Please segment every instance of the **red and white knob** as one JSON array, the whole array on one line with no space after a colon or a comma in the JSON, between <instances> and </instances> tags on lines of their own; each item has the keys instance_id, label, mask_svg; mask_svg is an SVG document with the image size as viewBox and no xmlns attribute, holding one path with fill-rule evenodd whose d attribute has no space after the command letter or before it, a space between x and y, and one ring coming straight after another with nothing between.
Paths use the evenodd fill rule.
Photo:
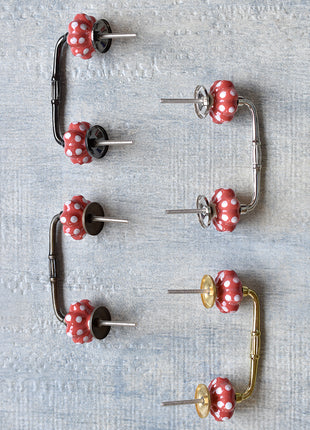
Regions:
<instances>
[{"instance_id":1,"label":"red and white knob","mask_svg":"<svg viewBox=\"0 0 310 430\"><path fill-rule=\"evenodd\" d=\"M81 194L76 196L73 196L71 200L67 201L64 205L63 211L60 215L60 221L63 225L63 230L66 235L71 237L76 240L80 240L84 238L86 234L95 235L99 234L103 227L105 222L128 223L128 221L124 220L105 217L104 211L102 207L99 203L87 201Z\"/></svg>"},{"instance_id":2,"label":"red and white knob","mask_svg":"<svg viewBox=\"0 0 310 430\"><path fill-rule=\"evenodd\" d=\"M196 410L200 418L206 418L210 411L216 421L226 421L232 417L236 404L236 398L235 391L230 381L226 378L219 377L213 380L212 380L208 387L204 384L199 384L196 389L195 394L195 399L189 400L173 401L163 402L162 406L173 406L195 404Z\"/></svg>"},{"instance_id":3,"label":"red and white knob","mask_svg":"<svg viewBox=\"0 0 310 430\"><path fill-rule=\"evenodd\" d=\"M194 104L196 113L199 118L205 118L209 112L213 121L218 124L231 121L237 110L238 106L238 100L239 100L237 92L232 82L225 80L219 80L214 82L210 89L209 94L205 87L200 85L196 87L193 99L161 99L161 103L189 103Z\"/></svg>"},{"instance_id":4,"label":"red and white knob","mask_svg":"<svg viewBox=\"0 0 310 430\"><path fill-rule=\"evenodd\" d=\"M65 317L64 321L67 326L66 331L67 335L72 338L73 342L79 344L88 343L92 341L94 337L101 340L109 334L111 326L117 326L136 327L135 323L111 321L111 316L109 311L105 306L93 307L88 300L82 300L71 305L68 313Z\"/></svg>"},{"instance_id":5,"label":"red and white knob","mask_svg":"<svg viewBox=\"0 0 310 430\"><path fill-rule=\"evenodd\" d=\"M200 294L204 306L208 309L214 306L214 302L222 313L232 313L238 310L243 297L243 286L236 273L232 270L223 270L218 273L214 281L210 275L205 275L202 279L200 289L176 290L168 290L168 294Z\"/></svg>"},{"instance_id":6,"label":"red and white knob","mask_svg":"<svg viewBox=\"0 0 310 430\"><path fill-rule=\"evenodd\" d=\"M215 419L217 421L225 421L230 419L233 415L235 408L236 404L236 400L235 391L229 379L225 378L218 377L210 382L208 387L210 394L210 410L211 414Z\"/></svg>"},{"instance_id":7,"label":"red and white knob","mask_svg":"<svg viewBox=\"0 0 310 430\"><path fill-rule=\"evenodd\" d=\"M82 13L75 16L72 22L69 23L68 30L67 42L71 49L72 54L85 60L91 58L94 52L105 53L110 49L113 38L135 37L135 34L113 34L109 22L104 19L97 20L92 16Z\"/></svg>"},{"instance_id":8,"label":"red and white knob","mask_svg":"<svg viewBox=\"0 0 310 430\"><path fill-rule=\"evenodd\" d=\"M197 209L180 209L166 210L166 214L179 214L196 213L200 223L203 228L207 228L213 222L216 229L221 232L227 231L232 233L240 219L240 204L233 190L221 188L216 190L209 203L208 199L204 195L199 195L197 198L196 205Z\"/></svg>"}]
</instances>

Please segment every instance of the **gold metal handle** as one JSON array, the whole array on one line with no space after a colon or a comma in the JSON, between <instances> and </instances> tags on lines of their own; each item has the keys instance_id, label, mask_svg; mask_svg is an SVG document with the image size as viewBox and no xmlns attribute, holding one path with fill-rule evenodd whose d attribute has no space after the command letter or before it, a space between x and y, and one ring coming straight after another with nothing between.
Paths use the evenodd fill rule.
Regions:
<instances>
[{"instance_id":1,"label":"gold metal handle","mask_svg":"<svg viewBox=\"0 0 310 430\"><path fill-rule=\"evenodd\" d=\"M239 403L249 398L253 392L255 386L257 374L259 357L260 357L260 337L261 333L260 328L260 306L258 297L256 293L252 290L245 286L243 286L243 297L249 296L253 301L253 322L251 334L250 357L251 361L250 368L250 374L249 383L247 389L242 393L236 393L236 401Z\"/></svg>"}]
</instances>

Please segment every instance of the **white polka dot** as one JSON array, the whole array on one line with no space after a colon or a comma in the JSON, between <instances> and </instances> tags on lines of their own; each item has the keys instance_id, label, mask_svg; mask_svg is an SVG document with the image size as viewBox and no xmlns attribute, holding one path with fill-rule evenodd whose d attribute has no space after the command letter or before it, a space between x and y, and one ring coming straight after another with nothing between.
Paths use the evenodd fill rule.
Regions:
<instances>
[{"instance_id":1,"label":"white polka dot","mask_svg":"<svg viewBox=\"0 0 310 430\"><path fill-rule=\"evenodd\" d=\"M221 230L223 230L223 226L219 223L218 222L217 227Z\"/></svg>"},{"instance_id":2,"label":"white polka dot","mask_svg":"<svg viewBox=\"0 0 310 430\"><path fill-rule=\"evenodd\" d=\"M67 132L64 134L64 136L67 140L68 139L71 137L71 133Z\"/></svg>"},{"instance_id":3,"label":"white polka dot","mask_svg":"<svg viewBox=\"0 0 310 430\"><path fill-rule=\"evenodd\" d=\"M82 150L83 149L79 148L75 150L76 155L81 155L82 151Z\"/></svg>"},{"instance_id":4,"label":"white polka dot","mask_svg":"<svg viewBox=\"0 0 310 430\"><path fill-rule=\"evenodd\" d=\"M224 286L227 287L231 286L230 285L230 280L229 282L228 280L224 282Z\"/></svg>"},{"instance_id":5,"label":"white polka dot","mask_svg":"<svg viewBox=\"0 0 310 430\"><path fill-rule=\"evenodd\" d=\"M226 92L224 91L223 90L220 94L220 97L223 98L226 96Z\"/></svg>"},{"instance_id":6,"label":"white polka dot","mask_svg":"<svg viewBox=\"0 0 310 430\"><path fill-rule=\"evenodd\" d=\"M225 406L226 409L228 410L232 409L232 403L231 402L227 402Z\"/></svg>"},{"instance_id":7,"label":"white polka dot","mask_svg":"<svg viewBox=\"0 0 310 430\"><path fill-rule=\"evenodd\" d=\"M76 223L78 220L79 219L75 216L72 216L70 220L72 223Z\"/></svg>"},{"instance_id":8,"label":"white polka dot","mask_svg":"<svg viewBox=\"0 0 310 430\"><path fill-rule=\"evenodd\" d=\"M81 124L80 123L79 127L81 131L85 131L86 129L85 125Z\"/></svg>"},{"instance_id":9,"label":"white polka dot","mask_svg":"<svg viewBox=\"0 0 310 430\"><path fill-rule=\"evenodd\" d=\"M217 199L220 199L222 196L222 191L219 191L216 196Z\"/></svg>"},{"instance_id":10,"label":"white polka dot","mask_svg":"<svg viewBox=\"0 0 310 430\"><path fill-rule=\"evenodd\" d=\"M73 155L71 150L67 150L66 153L67 156L71 157Z\"/></svg>"},{"instance_id":11,"label":"white polka dot","mask_svg":"<svg viewBox=\"0 0 310 430\"><path fill-rule=\"evenodd\" d=\"M227 221L229 219L227 215L225 214L222 215L222 220L225 221Z\"/></svg>"},{"instance_id":12,"label":"white polka dot","mask_svg":"<svg viewBox=\"0 0 310 430\"><path fill-rule=\"evenodd\" d=\"M74 235L78 235L80 233L80 229L75 229L74 231Z\"/></svg>"},{"instance_id":13,"label":"white polka dot","mask_svg":"<svg viewBox=\"0 0 310 430\"><path fill-rule=\"evenodd\" d=\"M223 281L223 279L225 275L225 273L223 272L221 272L219 277L221 281L222 279Z\"/></svg>"},{"instance_id":14,"label":"white polka dot","mask_svg":"<svg viewBox=\"0 0 310 430\"><path fill-rule=\"evenodd\" d=\"M222 309L224 312L228 312L228 308L223 306Z\"/></svg>"},{"instance_id":15,"label":"white polka dot","mask_svg":"<svg viewBox=\"0 0 310 430\"><path fill-rule=\"evenodd\" d=\"M65 318L66 321L71 321L71 315L69 314L67 314Z\"/></svg>"},{"instance_id":16,"label":"white polka dot","mask_svg":"<svg viewBox=\"0 0 310 430\"><path fill-rule=\"evenodd\" d=\"M231 389L231 385L227 384L225 387L226 392L227 391L230 391Z\"/></svg>"},{"instance_id":17,"label":"white polka dot","mask_svg":"<svg viewBox=\"0 0 310 430\"><path fill-rule=\"evenodd\" d=\"M83 339L84 342L88 342L89 338L88 336L85 336Z\"/></svg>"},{"instance_id":18,"label":"white polka dot","mask_svg":"<svg viewBox=\"0 0 310 430\"><path fill-rule=\"evenodd\" d=\"M230 113L232 113L236 110L235 109L234 107L229 107L229 109L228 109Z\"/></svg>"},{"instance_id":19,"label":"white polka dot","mask_svg":"<svg viewBox=\"0 0 310 430\"><path fill-rule=\"evenodd\" d=\"M241 299L240 295L235 295L234 297L234 301L237 302L239 302Z\"/></svg>"},{"instance_id":20,"label":"white polka dot","mask_svg":"<svg viewBox=\"0 0 310 430\"><path fill-rule=\"evenodd\" d=\"M239 278L235 277L233 279L234 284L235 283L239 283Z\"/></svg>"},{"instance_id":21,"label":"white polka dot","mask_svg":"<svg viewBox=\"0 0 310 430\"><path fill-rule=\"evenodd\" d=\"M83 50L83 54L86 55L89 51L89 49L87 48Z\"/></svg>"},{"instance_id":22,"label":"white polka dot","mask_svg":"<svg viewBox=\"0 0 310 430\"><path fill-rule=\"evenodd\" d=\"M77 329L77 335L79 336L83 334L83 330L79 329L78 331Z\"/></svg>"},{"instance_id":23,"label":"white polka dot","mask_svg":"<svg viewBox=\"0 0 310 430\"><path fill-rule=\"evenodd\" d=\"M80 204L76 203L75 202L74 207L75 209L79 210L81 208Z\"/></svg>"},{"instance_id":24,"label":"white polka dot","mask_svg":"<svg viewBox=\"0 0 310 430\"><path fill-rule=\"evenodd\" d=\"M227 301L231 301L231 296L227 294L226 296L225 294L225 298Z\"/></svg>"},{"instance_id":25,"label":"white polka dot","mask_svg":"<svg viewBox=\"0 0 310 430\"><path fill-rule=\"evenodd\" d=\"M82 44L85 42L85 38L81 37L80 39L79 37L79 43Z\"/></svg>"},{"instance_id":26,"label":"white polka dot","mask_svg":"<svg viewBox=\"0 0 310 430\"><path fill-rule=\"evenodd\" d=\"M235 94L237 93L233 90L230 90L230 94L233 96L237 95Z\"/></svg>"},{"instance_id":27,"label":"white polka dot","mask_svg":"<svg viewBox=\"0 0 310 430\"><path fill-rule=\"evenodd\" d=\"M221 387L219 387L216 389L216 393L220 395L221 393L222 395L222 391L223 391Z\"/></svg>"},{"instance_id":28,"label":"white polka dot","mask_svg":"<svg viewBox=\"0 0 310 430\"><path fill-rule=\"evenodd\" d=\"M75 136L75 141L78 142L80 142L82 140L80 136L78 135Z\"/></svg>"},{"instance_id":29,"label":"white polka dot","mask_svg":"<svg viewBox=\"0 0 310 430\"><path fill-rule=\"evenodd\" d=\"M82 54L78 53L77 55L76 53L76 57L82 57Z\"/></svg>"},{"instance_id":30,"label":"white polka dot","mask_svg":"<svg viewBox=\"0 0 310 430\"><path fill-rule=\"evenodd\" d=\"M223 112L225 111L225 106L224 105L220 105L219 108L220 111Z\"/></svg>"},{"instance_id":31,"label":"white polka dot","mask_svg":"<svg viewBox=\"0 0 310 430\"><path fill-rule=\"evenodd\" d=\"M60 220L60 222L64 224L65 222L66 224L66 218L65 217L61 217Z\"/></svg>"},{"instance_id":32,"label":"white polka dot","mask_svg":"<svg viewBox=\"0 0 310 430\"><path fill-rule=\"evenodd\" d=\"M67 235L69 233L70 235L70 228L67 228L66 231Z\"/></svg>"},{"instance_id":33,"label":"white polka dot","mask_svg":"<svg viewBox=\"0 0 310 430\"><path fill-rule=\"evenodd\" d=\"M232 205L236 205L237 204L237 200L236 199L232 199L231 202Z\"/></svg>"},{"instance_id":34,"label":"white polka dot","mask_svg":"<svg viewBox=\"0 0 310 430\"><path fill-rule=\"evenodd\" d=\"M70 38L72 39L70 40L72 44L76 44L77 42L77 38L76 37L72 37L74 38Z\"/></svg>"},{"instance_id":35,"label":"white polka dot","mask_svg":"<svg viewBox=\"0 0 310 430\"><path fill-rule=\"evenodd\" d=\"M221 206L225 208L226 207L228 206L228 202L227 201L223 201L221 205Z\"/></svg>"},{"instance_id":36,"label":"white polka dot","mask_svg":"<svg viewBox=\"0 0 310 430\"><path fill-rule=\"evenodd\" d=\"M72 337L72 333L71 332L67 332L67 336L70 337Z\"/></svg>"},{"instance_id":37,"label":"white polka dot","mask_svg":"<svg viewBox=\"0 0 310 430\"><path fill-rule=\"evenodd\" d=\"M82 321L82 317L81 316L77 316L76 318L76 322L79 323L83 322Z\"/></svg>"},{"instance_id":38,"label":"white polka dot","mask_svg":"<svg viewBox=\"0 0 310 430\"><path fill-rule=\"evenodd\" d=\"M219 81L216 86L217 87L219 87L222 83L222 81Z\"/></svg>"},{"instance_id":39,"label":"white polka dot","mask_svg":"<svg viewBox=\"0 0 310 430\"><path fill-rule=\"evenodd\" d=\"M78 22L72 22L71 25L71 26L74 30L78 25Z\"/></svg>"},{"instance_id":40,"label":"white polka dot","mask_svg":"<svg viewBox=\"0 0 310 430\"><path fill-rule=\"evenodd\" d=\"M226 306L226 301L222 301L222 306Z\"/></svg>"},{"instance_id":41,"label":"white polka dot","mask_svg":"<svg viewBox=\"0 0 310 430\"><path fill-rule=\"evenodd\" d=\"M70 207L71 201L67 201L66 203L65 201L65 205L69 208Z\"/></svg>"},{"instance_id":42,"label":"white polka dot","mask_svg":"<svg viewBox=\"0 0 310 430\"><path fill-rule=\"evenodd\" d=\"M87 28L86 24L81 24L80 27L82 30L86 30Z\"/></svg>"},{"instance_id":43,"label":"white polka dot","mask_svg":"<svg viewBox=\"0 0 310 430\"><path fill-rule=\"evenodd\" d=\"M85 306L83 305L81 305L80 308L81 311L84 311L85 310Z\"/></svg>"},{"instance_id":44,"label":"white polka dot","mask_svg":"<svg viewBox=\"0 0 310 430\"><path fill-rule=\"evenodd\" d=\"M83 160L84 163L88 162L89 158L88 157L84 157Z\"/></svg>"},{"instance_id":45,"label":"white polka dot","mask_svg":"<svg viewBox=\"0 0 310 430\"><path fill-rule=\"evenodd\" d=\"M218 410L216 413L215 411L215 415L218 419L220 417L220 413Z\"/></svg>"},{"instance_id":46,"label":"white polka dot","mask_svg":"<svg viewBox=\"0 0 310 430\"><path fill-rule=\"evenodd\" d=\"M235 224L238 223L238 218L236 217L232 217L231 222Z\"/></svg>"},{"instance_id":47,"label":"white polka dot","mask_svg":"<svg viewBox=\"0 0 310 430\"><path fill-rule=\"evenodd\" d=\"M222 401L218 401L217 404L218 407L221 408L225 405L224 404Z\"/></svg>"}]
</instances>

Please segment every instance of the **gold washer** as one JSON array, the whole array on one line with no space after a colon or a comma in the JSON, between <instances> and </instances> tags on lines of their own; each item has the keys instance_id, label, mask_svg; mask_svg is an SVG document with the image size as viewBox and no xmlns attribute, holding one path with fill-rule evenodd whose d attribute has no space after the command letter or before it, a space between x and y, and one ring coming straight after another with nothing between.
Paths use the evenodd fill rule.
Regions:
<instances>
[{"instance_id":1,"label":"gold washer","mask_svg":"<svg viewBox=\"0 0 310 430\"><path fill-rule=\"evenodd\" d=\"M203 290L207 290L207 292L201 294L201 298L204 306L208 309L212 307L214 305L216 297L216 286L212 277L208 275L206 275L202 278L201 285L201 289Z\"/></svg>"},{"instance_id":2,"label":"gold washer","mask_svg":"<svg viewBox=\"0 0 310 430\"><path fill-rule=\"evenodd\" d=\"M196 403L196 410L200 418L204 418L208 416L210 409L210 393L206 385L202 384L199 384L196 389L195 394L195 399L202 399L205 401L202 403Z\"/></svg>"}]
</instances>

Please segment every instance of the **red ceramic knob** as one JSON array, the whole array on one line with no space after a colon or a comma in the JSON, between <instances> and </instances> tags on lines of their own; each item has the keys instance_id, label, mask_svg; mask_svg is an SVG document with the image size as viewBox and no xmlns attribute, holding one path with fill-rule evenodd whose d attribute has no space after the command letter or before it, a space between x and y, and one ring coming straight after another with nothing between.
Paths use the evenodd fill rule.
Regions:
<instances>
[{"instance_id":1,"label":"red ceramic knob","mask_svg":"<svg viewBox=\"0 0 310 430\"><path fill-rule=\"evenodd\" d=\"M225 313L236 312L239 308L243 295L242 284L237 275L234 271L230 270L225 270L218 273L217 277L215 278L216 290L216 305L221 312Z\"/></svg>"},{"instance_id":2,"label":"red ceramic knob","mask_svg":"<svg viewBox=\"0 0 310 430\"><path fill-rule=\"evenodd\" d=\"M63 230L66 235L71 237L76 240L80 240L84 237L86 233L83 227L82 219L83 213L85 208L90 202L86 200L83 196L79 195L72 198L72 199L64 204L64 209L60 217L60 221L63 225Z\"/></svg>"},{"instance_id":3,"label":"red ceramic knob","mask_svg":"<svg viewBox=\"0 0 310 430\"><path fill-rule=\"evenodd\" d=\"M86 122L72 122L69 127L68 131L64 135L65 148L64 146L65 153L71 160L75 164L82 164L91 163L92 159L87 150L85 144L85 139L87 132L90 127L90 124Z\"/></svg>"},{"instance_id":4,"label":"red ceramic knob","mask_svg":"<svg viewBox=\"0 0 310 430\"><path fill-rule=\"evenodd\" d=\"M89 300L82 300L79 302L75 303L70 306L69 313L65 317L65 321L67 325L66 332L68 336L72 338L73 342L81 344L86 343L92 341L93 337L90 330L89 325L90 318L94 309L94 307L90 304Z\"/></svg>"},{"instance_id":5,"label":"red ceramic knob","mask_svg":"<svg viewBox=\"0 0 310 430\"><path fill-rule=\"evenodd\" d=\"M234 191L231 189L222 189L217 189L212 197L211 202L214 206L216 211L216 215L213 219L213 223L218 231L227 231L232 232L235 228L240 219L240 204L235 195Z\"/></svg>"},{"instance_id":6,"label":"red ceramic knob","mask_svg":"<svg viewBox=\"0 0 310 430\"><path fill-rule=\"evenodd\" d=\"M210 89L210 93L213 98L213 103L212 107L209 112L212 119L215 123L220 124L226 122L231 121L237 109L238 101L238 95L236 90L232 82L224 80L220 80L214 82Z\"/></svg>"},{"instance_id":7,"label":"red ceramic knob","mask_svg":"<svg viewBox=\"0 0 310 430\"><path fill-rule=\"evenodd\" d=\"M216 421L225 421L231 418L234 412L236 404L235 395L235 391L229 379L219 377L213 380L212 380L208 387L210 394L211 405L210 406L210 411Z\"/></svg>"},{"instance_id":8,"label":"red ceramic knob","mask_svg":"<svg viewBox=\"0 0 310 430\"><path fill-rule=\"evenodd\" d=\"M70 22L68 29L67 43L71 46L71 51L75 56L80 57L84 59L89 59L93 54L95 50L93 46L91 38L92 30L94 24L96 20L93 16L89 16L85 14L77 14L72 22Z\"/></svg>"}]
</instances>

